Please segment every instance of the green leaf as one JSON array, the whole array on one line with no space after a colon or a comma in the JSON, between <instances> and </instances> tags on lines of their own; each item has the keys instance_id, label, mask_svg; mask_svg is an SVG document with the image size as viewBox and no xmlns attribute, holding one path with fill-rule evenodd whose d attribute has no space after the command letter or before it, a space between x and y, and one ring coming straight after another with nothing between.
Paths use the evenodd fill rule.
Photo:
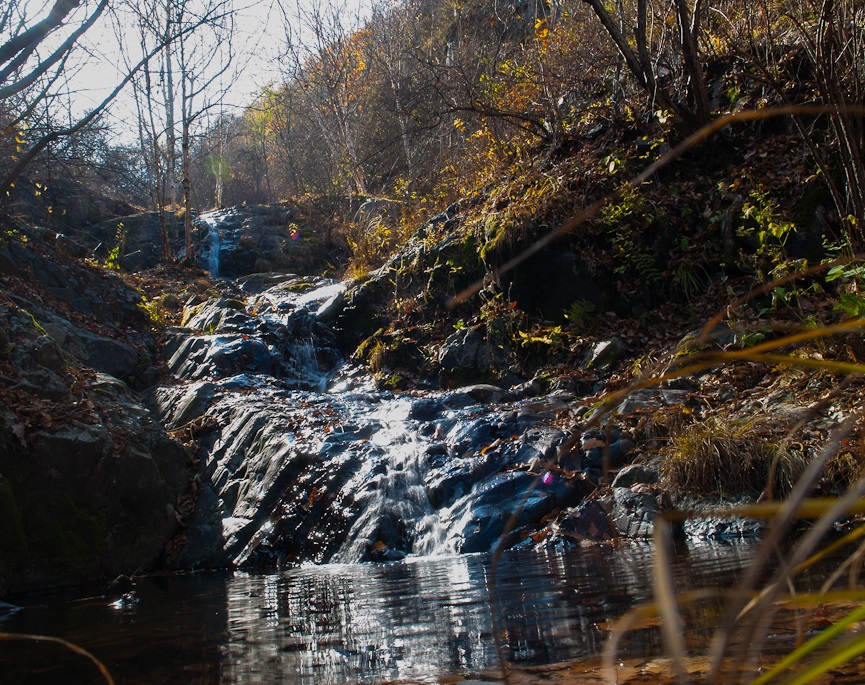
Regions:
<instances>
[{"instance_id":1,"label":"green leaf","mask_svg":"<svg viewBox=\"0 0 865 685\"><path fill-rule=\"evenodd\" d=\"M845 274L846 265L841 264L831 268L826 274L825 279L826 282L830 282L844 276Z\"/></svg>"},{"instance_id":2,"label":"green leaf","mask_svg":"<svg viewBox=\"0 0 865 685\"><path fill-rule=\"evenodd\" d=\"M795 664L842 633L849 627L865 618L865 607L860 607L855 610L817 635L789 654L777 664L754 680L750 685L761 685L770 681L786 669Z\"/></svg>"},{"instance_id":3,"label":"green leaf","mask_svg":"<svg viewBox=\"0 0 865 685\"><path fill-rule=\"evenodd\" d=\"M842 311L850 316L859 318L865 315L865 297L854 293L845 293L840 296L838 304L835 306L835 310Z\"/></svg>"}]
</instances>

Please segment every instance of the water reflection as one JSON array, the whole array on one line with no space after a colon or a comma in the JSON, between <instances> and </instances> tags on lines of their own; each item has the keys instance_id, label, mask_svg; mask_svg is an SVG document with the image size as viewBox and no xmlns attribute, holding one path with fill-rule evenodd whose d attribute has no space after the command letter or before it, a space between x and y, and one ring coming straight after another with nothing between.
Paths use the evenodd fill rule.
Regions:
<instances>
[{"instance_id":1,"label":"water reflection","mask_svg":"<svg viewBox=\"0 0 865 685\"><path fill-rule=\"evenodd\" d=\"M496 649L492 633L493 610L506 660L516 664L550 663L601 652L607 635L602 626L651 594L651 546L628 545L620 549L593 546L572 554L504 555L489 598L489 558L482 556L410 559L399 563L380 565L334 565L296 569L279 576L237 574L229 584L228 601L229 631L223 683L258 682L336 683L429 678L446 673L464 673L496 667ZM683 559L676 576L681 588L731 583L732 575L751 560L755 548L743 545L682 549ZM658 635L648 632L630 641L628 649L641 654L659 649Z\"/></svg>"},{"instance_id":2,"label":"water reflection","mask_svg":"<svg viewBox=\"0 0 865 685\"><path fill-rule=\"evenodd\" d=\"M651 591L651 546L627 545L620 548L592 547L565 554L505 554L490 590L489 558L485 556L419 558L386 564L308 566L276 574L209 574L140 581L138 603L124 611L113 610L104 599L63 601L27 607L4 622L3 630L58 635L77 642L104 660L119 683L270 683L295 684L362 683L398 679L431 680L443 675L476 672L497 667L492 613L506 660L519 664L549 663L599 653L604 645L603 623L618 617L633 604L649 598ZM0 671L14 683L100 683L94 672L79 661L45 646L0 644ZM754 545L740 544L684 549L676 580L681 588L725 585L753 557ZM657 651L659 637L651 631L643 631L627 644L633 655Z\"/></svg>"}]
</instances>

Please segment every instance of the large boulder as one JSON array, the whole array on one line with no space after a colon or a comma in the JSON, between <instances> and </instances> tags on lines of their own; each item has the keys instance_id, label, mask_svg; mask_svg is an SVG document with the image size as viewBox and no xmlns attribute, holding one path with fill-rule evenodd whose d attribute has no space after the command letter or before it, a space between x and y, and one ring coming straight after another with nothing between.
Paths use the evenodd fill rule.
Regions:
<instances>
[{"instance_id":1,"label":"large boulder","mask_svg":"<svg viewBox=\"0 0 865 685\"><path fill-rule=\"evenodd\" d=\"M459 330L449 336L441 346L438 357L439 364L444 374L444 382L484 380L495 377L508 369L512 363L510 350L511 342L493 320L484 325L477 325Z\"/></svg>"},{"instance_id":2,"label":"large boulder","mask_svg":"<svg viewBox=\"0 0 865 685\"><path fill-rule=\"evenodd\" d=\"M68 415L44 416L41 426L29 426L11 411L0 413L0 431L6 438L0 442L0 507L4 523L0 530L0 585L10 592L49 586L64 586L95 579L145 571L155 566L176 526L179 497L188 489L187 458L180 445L172 440L122 382L106 375L98 375L90 388L86 404L64 408Z\"/></svg>"},{"instance_id":3,"label":"large boulder","mask_svg":"<svg viewBox=\"0 0 865 685\"><path fill-rule=\"evenodd\" d=\"M169 370L178 378L184 380L198 380L206 378L222 378L243 373L276 374L281 362L280 355L263 342L240 334L226 334L187 337L168 361Z\"/></svg>"}]
</instances>

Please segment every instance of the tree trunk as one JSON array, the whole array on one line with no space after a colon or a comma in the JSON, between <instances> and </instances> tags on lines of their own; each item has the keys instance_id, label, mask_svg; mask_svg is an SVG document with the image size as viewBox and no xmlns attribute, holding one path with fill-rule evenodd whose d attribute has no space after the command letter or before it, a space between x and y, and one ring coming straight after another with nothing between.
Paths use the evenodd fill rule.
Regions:
<instances>
[{"instance_id":1,"label":"tree trunk","mask_svg":"<svg viewBox=\"0 0 865 685\"><path fill-rule=\"evenodd\" d=\"M697 42L699 30L699 15L701 11L701 0L695 0L693 16L690 16L686 0L676 0L677 18L681 51L685 68L689 81L689 95L694 105L694 113L697 124L701 126L709 122L711 118L711 111L708 93L702 68L699 61L699 54Z\"/></svg>"}]
</instances>

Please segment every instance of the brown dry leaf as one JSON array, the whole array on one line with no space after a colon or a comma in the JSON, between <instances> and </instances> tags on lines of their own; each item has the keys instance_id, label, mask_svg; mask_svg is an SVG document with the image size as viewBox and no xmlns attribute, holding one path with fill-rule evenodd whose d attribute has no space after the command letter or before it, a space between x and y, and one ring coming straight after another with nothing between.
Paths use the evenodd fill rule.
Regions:
<instances>
[{"instance_id":1,"label":"brown dry leaf","mask_svg":"<svg viewBox=\"0 0 865 685\"><path fill-rule=\"evenodd\" d=\"M502 442L499 438L497 440L481 449L480 454L485 455L490 451L500 446Z\"/></svg>"},{"instance_id":2,"label":"brown dry leaf","mask_svg":"<svg viewBox=\"0 0 865 685\"><path fill-rule=\"evenodd\" d=\"M661 626L661 618L656 616L646 618L630 627L629 631L651 628L657 628ZM596 627L605 632L612 632L616 627L617 621L605 621L595 623Z\"/></svg>"}]
</instances>

